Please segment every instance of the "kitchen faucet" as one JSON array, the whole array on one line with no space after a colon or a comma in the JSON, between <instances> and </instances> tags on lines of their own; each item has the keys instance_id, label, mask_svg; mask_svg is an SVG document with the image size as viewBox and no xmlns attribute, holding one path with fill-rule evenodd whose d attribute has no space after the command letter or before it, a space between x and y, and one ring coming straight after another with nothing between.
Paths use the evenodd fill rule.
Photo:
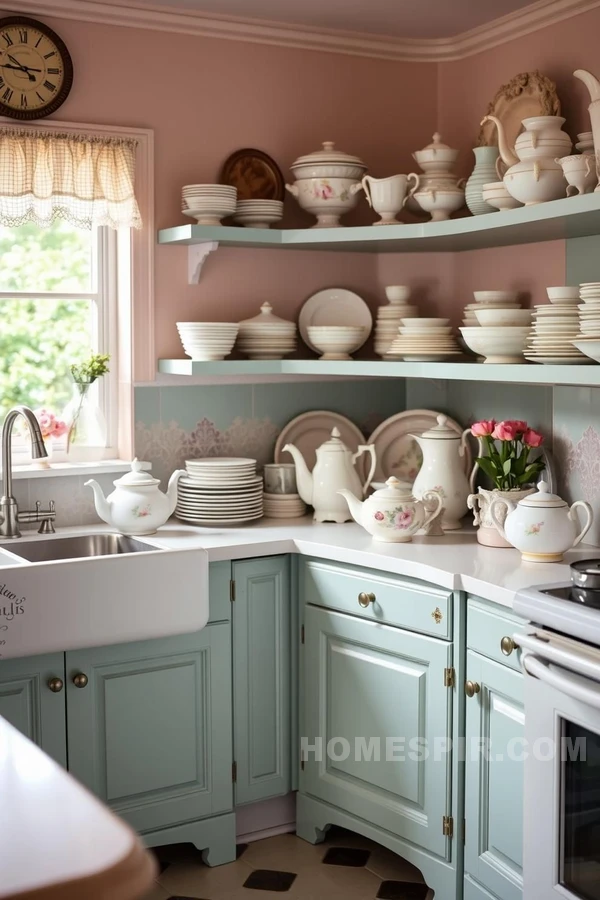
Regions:
<instances>
[{"instance_id":1,"label":"kitchen faucet","mask_svg":"<svg viewBox=\"0 0 600 900\"><path fill-rule=\"evenodd\" d=\"M14 422L20 414L28 423L31 442L31 457L37 459L48 457L38 420L32 410L25 406L16 406L9 410L5 418L2 429L2 461L3 494L0 500L0 536L12 538L20 538L19 522L41 522L39 533L54 533L53 521L56 515L53 501L50 501L48 510L42 510L40 502L36 502L36 510L19 512L17 502L12 493L12 450L11 441Z\"/></svg>"}]
</instances>

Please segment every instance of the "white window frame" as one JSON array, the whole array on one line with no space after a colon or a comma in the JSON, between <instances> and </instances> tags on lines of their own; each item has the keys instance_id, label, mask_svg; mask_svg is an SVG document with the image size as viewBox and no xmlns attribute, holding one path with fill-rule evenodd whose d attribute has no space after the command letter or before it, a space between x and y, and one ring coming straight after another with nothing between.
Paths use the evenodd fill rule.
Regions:
<instances>
[{"instance_id":1,"label":"white window frame","mask_svg":"<svg viewBox=\"0 0 600 900\"><path fill-rule=\"evenodd\" d=\"M110 326L105 323L103 327L110 330L110 340L116 348L111 360L110 397L107 402L113 415L115 434L108 436L114 458L130 461L134 452L134 420L133 387L135 382L146 383L154 382L156 377L156 361L154 331L154 132L149 129L49 120L24 124L28 130L51 131L105 137L128 138L137 141L136 158L135 192L143 224L142 229L120 229L116 234L114 256L118 263L112 267L115 301ZM0 124L15 127L15 120L0 116Z\"/></svg>"}]
</instances>

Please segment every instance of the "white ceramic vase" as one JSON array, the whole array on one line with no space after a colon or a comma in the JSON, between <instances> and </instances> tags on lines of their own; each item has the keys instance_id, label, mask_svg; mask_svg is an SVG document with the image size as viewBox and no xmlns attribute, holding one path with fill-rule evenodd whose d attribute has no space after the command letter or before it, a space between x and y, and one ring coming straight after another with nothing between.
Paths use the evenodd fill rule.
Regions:
<instances>
[{"instance_id":1,"label":"white ceramic vase","mask_svg":"<svg viewBox=\"0 0 600 900\"><path fill-rule=\"evenodd\" d=\"M498 148L494 146L481 146L473 149L475 160L475 167L466 183L465 192L466 204L472 214L477 215L498 211L483 199L482 193L483 185L497 181L496 164L499 154Z\"/></svg>"},{"instance_id":2,"label":"white ceramic vase","mask_svg":"<svg viewBox=\"0 0 600 900\"><path fill-rule=\"evenodd\" d=\"M467 505L474 513L474 524L479 527L476 536L478 542L485 546L500 548L512 548L511 544L502 537L491 517L490 511L491 505L496 499L511 501L515 503L527 496L535 491L535 487L502 491L498 489L488 490L478 486L478 493L470 494L467 500ZM503 526L508 512L508 505L498 506L497 515Z\"/></svg>"}]
</instances>

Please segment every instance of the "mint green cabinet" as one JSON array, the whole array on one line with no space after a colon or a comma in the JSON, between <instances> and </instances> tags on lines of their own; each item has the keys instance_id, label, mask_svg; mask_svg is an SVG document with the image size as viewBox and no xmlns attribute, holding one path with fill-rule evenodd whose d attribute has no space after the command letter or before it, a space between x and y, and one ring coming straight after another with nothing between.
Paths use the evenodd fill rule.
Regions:
<instances>
[{"instance_id":1,"label":"mint green cabinet","mask_svg":"<svg viewBox=\"0 0 600 900\"><path fill-rule=\"evenodd\" d=\"M465 854L465 898L488 897L489 893L500 900L522 900L523 739L524 733L523 675L470 649L467 653L467 679L479 685L479 691L466 700L466 778L465 807L466 829ZM478 892L478 885L485 889Z\"/></svg>"},{"instance_id":2,"label":"mint green cabinet","mask_svg":"<svg viewBox=\"0 0 600 900\"><path fill-rule=\"evenodd\" d=\"M24 734L62 765L66 767L65 680L63 652L32 657L0 660L0 715Z\"/></svg>"},{"instance_id":3,"label":"mint green cabinet","mask_svg":"<svg viewBox=\"0 0 600 900\"><path fill-rule=\"evenodd\" d=\"M197 633L157 640L66 652L67 716L69 743L69 771L142 833L207 817L232 809L231 653L229 623L211 625Z\"/></svg>"},{"instance_id":4,"label":"mint green cabinet","mask_svg":"<svg viewBox=\"0 0 600 900\"><path fill-rule=\"evenodd\" d=\"M344 811L445 859L449 858L449 842L442 829L443 816L450 815L451 755L446 751L451 733L453 690L446 685L446 669L452 666L452 646L449 642L308 604L304 610L305 643L303 649L303 717L300 734L307 737L302 752L300 788L304 793ZM439 748L439 760L431 748Z\"/></svg>"},{"instance_id":5,"label":"mint green cabinet","mask_svg":"<svg viewBox=\"0 0 600 900\"><path fill-rule=\"evenodd\" d=\"M232 568L232 576L235 587L235 600L232 605L233 649L233 690L234 754L236 765L235 804L243 804L285 794L291 790L291 648L290 560L286 555L235 562Z\"/></svg>"}]
</instances>

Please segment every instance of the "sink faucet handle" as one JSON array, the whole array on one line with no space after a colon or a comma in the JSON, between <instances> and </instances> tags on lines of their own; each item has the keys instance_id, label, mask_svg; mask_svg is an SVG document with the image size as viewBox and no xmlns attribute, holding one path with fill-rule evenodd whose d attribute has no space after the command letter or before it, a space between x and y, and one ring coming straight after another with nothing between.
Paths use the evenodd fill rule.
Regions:
<instances>
[{"instance_id":1,"label":"sink faucet handle","mask_svg":"<svg viewBox=\"0 0 600 900\"><path fill-rule=\"evenodd\" d=\"M55 513L55 502L54 500L50 500L49 503L49 511L53 513Z\"/></svg>"},{"instance_id":2,"label":"sink faucet handle","mask_svg":"<svg viewBox=\"0 0 600 900\"><path fill-rule=\"evenodd\" d=\"M37 500L35 504L36 508L36 513L40 514L39 513L41 508L41 501Z\"/></svg>"}]
</instances>

